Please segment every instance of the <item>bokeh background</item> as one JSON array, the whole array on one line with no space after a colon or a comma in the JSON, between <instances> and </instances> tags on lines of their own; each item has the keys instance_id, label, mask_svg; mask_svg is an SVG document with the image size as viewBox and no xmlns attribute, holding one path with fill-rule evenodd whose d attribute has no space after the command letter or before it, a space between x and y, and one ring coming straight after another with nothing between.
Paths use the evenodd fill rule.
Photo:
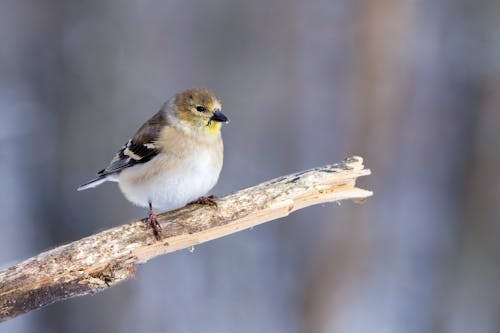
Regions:
<instances>
[{"instance_id":1,"label":"bokeh background","mask_svg":"<svg viewBox=\"0 0 500 333\"><path fill-rule=\"evenodd\" d=\"M126 201L114 183L77 194L76 187L100 169L139 126L173 93L191 86L211 87L220 97L231 123L224 128L225 166L214 194L227 193L283 174L336 161L353 154L361 155L374 174L359 181L361 186L376 192L363 206L348 202L304 209L287 218L196 247L194 253L183 251L159 258L139 268L135 279L97 295L68 300L0 324L0 332L345 332L349 333L500 332L500 2L496 0L274 0L142 1L122 0L78 1L1 0L0 5L0 245L0 266L4 267L55 246L146 215Z\"/></svg>"}]
</instances>

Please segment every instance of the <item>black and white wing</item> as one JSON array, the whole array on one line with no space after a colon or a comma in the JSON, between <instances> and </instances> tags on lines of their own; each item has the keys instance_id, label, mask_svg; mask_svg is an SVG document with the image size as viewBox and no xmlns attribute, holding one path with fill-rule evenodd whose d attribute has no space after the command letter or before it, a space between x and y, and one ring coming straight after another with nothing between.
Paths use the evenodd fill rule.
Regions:
<instances>
[{"instance_id":1,"label":"black and white wing","mask_svg":"<svg viewBox=\"0 0 500 333\"><path fill-rule=\"evenodd\" d=\"M79 191L94 187L108 180L115 180L118 173L127 168L132 166L150 161L153 158L160 152L155 143L160 135L161 130L165 127L167 123L164 111L161 110L146 122L142 126L137 132L117 153L108 166L104 169L98 172L98 177L82 185L78 189Z\"/></svg>"}]
</instances>

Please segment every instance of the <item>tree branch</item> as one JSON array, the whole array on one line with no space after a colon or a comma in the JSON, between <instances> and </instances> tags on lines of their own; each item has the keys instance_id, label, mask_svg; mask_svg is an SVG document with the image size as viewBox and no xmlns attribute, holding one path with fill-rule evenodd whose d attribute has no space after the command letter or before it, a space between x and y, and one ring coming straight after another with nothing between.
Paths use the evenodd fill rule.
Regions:
<instances>
[{"instance_id":1,"label":"tree branch","mask_svg":"<svg viewBox=\"0 0 500 333\"><path fill-rule=\"evenodd\" d=\"M76 296L96 293L134 276L136 264L144 263L154 257L192 246L255 226L259 224L285 216L294 211L315 204L348 199L363 199L371 196L372 192L354 187L357 177L370 174L370 170L364 168L361 157L351 157L341 163L322 167L281 177L238 192L219 198L217 207L196 205L192 205L160 215L159 220L162 226L162 241L157 241L148 225L142 221L137 221L113 228L40 254L16 265L0 271L0 322L30 311L61 300Z\"/></svg>"}]
</instances>

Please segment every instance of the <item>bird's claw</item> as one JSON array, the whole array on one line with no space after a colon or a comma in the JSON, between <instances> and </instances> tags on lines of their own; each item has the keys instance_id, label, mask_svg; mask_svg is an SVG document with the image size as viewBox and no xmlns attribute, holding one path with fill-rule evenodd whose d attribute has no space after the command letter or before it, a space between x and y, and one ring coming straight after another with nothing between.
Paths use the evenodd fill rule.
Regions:
<instances>
[{"instance_id":1,"label":"bird's claw","mask_svg":"<svg viewBox=\"0 0 500 333\"><path fill-rule=\"evenodd\" d=\"M215 195L211 195L209 196L203 196L189 203L188 204L188 205L197 204L204 205L208 205L217 207L216 197Z\"/></svg>"},{"instance_id":2,"label":"bird's claw","mask_svg":"<svg viewBox=\"0 0 500 333\"><path fill-rule=\"evenodd\" d=\"M156 214L154 212L150 211L147 222L152 227L154 235L157 240L161 240L161 230L162 230L161 226L158 221Z\"/></svg>"}]
</instances>

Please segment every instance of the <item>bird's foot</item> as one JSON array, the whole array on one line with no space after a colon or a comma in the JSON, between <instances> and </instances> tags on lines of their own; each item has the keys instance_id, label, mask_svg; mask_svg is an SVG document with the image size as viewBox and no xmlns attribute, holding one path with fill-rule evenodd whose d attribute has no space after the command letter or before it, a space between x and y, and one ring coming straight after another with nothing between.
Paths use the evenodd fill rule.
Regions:
<instances>
[{"instance_id":1,"label":"bird's foot","mask_svg":"<svg viewBox=\"0 0 500 333\"><path fill-rule=\"evenodd\" d=\"M150 210L147 222L152 227L154 235L157 240L161 240L161 226L158 221L157 216L152 210Z\"/></svg>"},{"instance_id":2,"label":"bird's foot","mask_svg":"<svg viewBox=\"0 0 500 333\"><path fill-rule=\"evenodd\" d=\"M187 204L190 205L195 204L208 205L217 207L217 203L216 201L217 197L215 195L211 195L206 197L204 196L203 196Z\"/></svg>"}]
</instances>

